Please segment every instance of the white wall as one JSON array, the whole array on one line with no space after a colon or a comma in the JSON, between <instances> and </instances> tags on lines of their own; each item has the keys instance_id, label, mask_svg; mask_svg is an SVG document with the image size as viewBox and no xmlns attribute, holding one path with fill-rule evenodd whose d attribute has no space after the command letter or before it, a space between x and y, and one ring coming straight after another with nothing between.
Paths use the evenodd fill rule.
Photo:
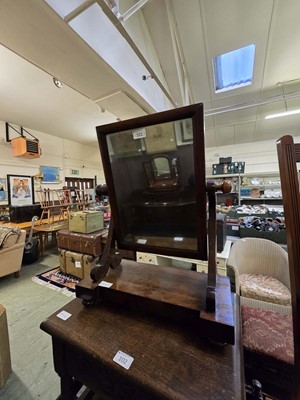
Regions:
<instances>
[{"instance_id":1,"label":"white wall","mask_svg":"<svg viewBox=\"0 0 300 400\"><path fill-rule=\"evenodd\" d=\"M232 161L245 161L245 173L265 173L274 172L278 173L279 171L277 152L276 145L276 140L271 140L267 141L261 141L252 143L248 143L218 147L206 148L206 175L212 175L212 164L219 164L219 157L232 157ZM297 143L297 138L294 139Z\"/></svg>"},{"instance_id":2,"label":"white wall","mask_svg":"<svg viewBox=\"0 0 300 400\"><path fill-rule=\"evenodd\" d=\"M6 141L6 133L5 122L0 121L0 178L6 178L7 174L26 175L32 176L38 174L40 166L51 166L60 168L60 183L55 184L49 183L42 185L42 188L46 187L52 189L62 188L65 181L65 177L94 178L96 175L97 184L101 184L105 183L104 174L100 155L100 151L98 146L91 147L40 132L26 129L40 141L40 146L42 150L42 154L40 158L32 159L28 159L21 157L13 157L11 154L11 144ZM79 175L71 175L71 169L75 169L79 170ZM10 138L19 136L10 129ZM6 200L0 204L7 204Z\"/></svg>"},{"instance_id":3,"label":"white wall","mask_svg":"<svg viewBox=\"0 0 300 400\"><path fill-rule=\"evenodd\" d=\"M57 184L46 184L41 186L53 189L60 188L64 185L64 178L71 176L83 178L92 178L97 177L97 183L101 184L105 183L105 179L98 146L93 147L52 136L44 133L27 130L39 139L42 150L42 156L37 159L28 159L11 156L11 144L6 142L5 123L0 120L0 177L5 179L7 174L26 175L32 176L38 174L40 166L54 166L60 168L60 175L61 183ZM278 173L278 163L276 145L276 141L270 140L244 144L207 148L206 151L206 175L212 175L212 164L217 164L219 161L219 157L232 157L232 161L245 161L245 173L265 173L274 172ZM79 170L79 175L71 175L71 169L75 169ZM300 141L300 138L295 138L295 142ZM0 204L6 204L6 201Z\"/></svg>"}]
</instances>

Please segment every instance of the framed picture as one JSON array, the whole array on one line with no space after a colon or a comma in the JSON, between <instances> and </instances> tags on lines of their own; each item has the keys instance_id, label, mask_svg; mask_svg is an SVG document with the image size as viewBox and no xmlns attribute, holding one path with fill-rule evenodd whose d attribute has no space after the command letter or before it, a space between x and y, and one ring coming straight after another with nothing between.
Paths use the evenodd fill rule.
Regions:
<instances>
[{"instance_id":1,"label":"framed picture","mask_svg":"<svg viewBox=\"0 0 300 400\"><path fill-rule=\"evenodd\" d=\"M59 169L58 167L46 166L40 166L40 172L44 174L43 175L42 183L60 183L60 178Z\"/></svg>"},{"instance_id":2,"label":"framed picture","mask_svg":"<svg viewBox=\"0 0 300 400\"><path fill-rule=\"evenodd\" d=\"M8 200L10 205L17 206L30 205L34 204L34 195L33 178L29 176L19 175L7 175L8 193Z\"/></svg>"},{"instance_id":3,"label":"framed picture","mask_svg":"<svg viewBox=\"0 0 300 400\"><path fill-rule=\"evenodd\" d=\"M128 131L121 134L117 133L110 138L111 154L117 157L128 157L140 155L142 154L142 145L140 139L134 139L131 131Z\"/></svg>"},{"instance_id":4,"label":"framed picture","mask_svg":"<svg viewBox=\"0 0 300 400\"><path fill-rule=\"evenodd\" d=\"M0 201L5 201L7 199L6 184L6 178L4 178L0 177Z\"/></svg>"},{"instance_id":5,"label":"framed picture","mask_svg":"<svg viewBox=\"0 0 300 400\"><path fill-rule=\"evenodd\" d=\"M181 128L182 142L185 143L192 143L193 141L193 130L192 121L189 117L188 119L182 120L181 123Z\"/></svg>"},{"instance_id":6,"label":"framed picture","mask_svg":"<svg viewBox=\"0 0 300 400\"><path fill-rule=\"evenodd\" d=\"M175 151L177 146L176 141L174 127L174 123L172 122L162 124L158 125L148 126L146 129L145 145L147 154L153 154L171 151Z\"/></svg>"}]
</instances>

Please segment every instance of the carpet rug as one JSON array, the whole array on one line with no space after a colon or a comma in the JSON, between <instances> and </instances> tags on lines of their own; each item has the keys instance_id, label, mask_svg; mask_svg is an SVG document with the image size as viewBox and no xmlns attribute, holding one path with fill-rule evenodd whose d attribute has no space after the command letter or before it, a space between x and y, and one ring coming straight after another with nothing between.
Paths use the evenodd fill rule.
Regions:
<instances>
[{"instance_id":1,"label":"carpet rug","mask_svg":"<svg viewBox=\"0 0 300 400\"><path fill-rule=\"evenodd\" d=\"M33 281L39 284L47 287L53 290L59 291L64 294L71 297L75 297L75 285L81 280L75 277L61 272L59 267L47 271L39 274L32 278Z\"/></svg>"}]
</instances>

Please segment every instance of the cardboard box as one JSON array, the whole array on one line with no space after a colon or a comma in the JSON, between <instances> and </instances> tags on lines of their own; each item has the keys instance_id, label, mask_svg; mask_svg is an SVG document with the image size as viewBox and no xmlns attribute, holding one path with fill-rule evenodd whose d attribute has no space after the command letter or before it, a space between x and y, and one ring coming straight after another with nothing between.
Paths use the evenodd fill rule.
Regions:
<instances>
[{"instance_id":1,"label":"cardboard box","mask_svg":"<svg viewBox=\"0 0 300 400\"><path fill-rule=\"evenodd\" d=\"M0 303L0 390L4 385L12 370L11 363L10 350L9 343L8 328L7 321L6 310Z\"/></svg>"},{"instance_id":2,"label":"cardboard box","mask_svg":"<svg viewBox=\"0 0 300 400\"><path fill-rule=\"evenodd\" d=\"M102 211L77 211L79 212L74 212L69 215L69 230L72 231L82 233L89 233L97 231L103 229L104 225L103 215Z\"/></svg>"}]
</instances>

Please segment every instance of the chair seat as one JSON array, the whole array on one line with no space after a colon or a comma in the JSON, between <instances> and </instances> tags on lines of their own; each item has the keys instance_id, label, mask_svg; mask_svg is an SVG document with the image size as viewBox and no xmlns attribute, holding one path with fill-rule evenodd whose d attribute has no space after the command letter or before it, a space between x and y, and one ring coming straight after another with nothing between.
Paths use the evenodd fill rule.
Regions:
<instances>
[{"instance_id":1,"label":"chair seat","mask_svg":"<svg viewBox=\"0 0 300 400\"><path fill-rule=\"evenodd\" d=\"M248 306L241 306L242 322L242 338L245 349L255 352L264 354L271 357L289 364L294 364L293 328L291 315L282 314L268 310L250 307Z\"/></svg>"},{"instance_id":2,"label":"chair seat","mask_svg":"<svg viewBox=\"0 0 300 400\"><path fill-rule=\"evenodd\" d=\"M268 276L261 274L241 274L239 277L240 282L240 286L241 296L245 297L278 304L287 306L291 304L291 293L288 287L274 277Z\"/></svg>"}]
</instances>

